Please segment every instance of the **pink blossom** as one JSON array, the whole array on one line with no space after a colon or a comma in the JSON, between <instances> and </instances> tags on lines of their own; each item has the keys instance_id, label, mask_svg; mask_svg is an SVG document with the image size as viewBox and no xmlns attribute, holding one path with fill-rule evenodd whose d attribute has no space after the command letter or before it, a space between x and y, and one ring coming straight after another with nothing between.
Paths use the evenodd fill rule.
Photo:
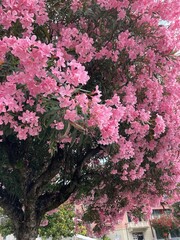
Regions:
<instances>
[{"instance_id":1,"label":"pink blossom","mask_svg":"<svg viewBox=\"0 0 180 240\"><path fill-rule=\"evenodd\" d=\"M51 215L57 212L58 211L57 207L56 209L54 209L50 211L47 212L48 215Z\"/></svg>"},{"instance_id":2,"label":"pink blossom","mask_svg":"<svg viewBox=\"0 0 180 240\"><path fill-rule=\"evenodd\" d=\"M57 130L61 130L64 129L64 124L62 122L59 122L55 123L55 125Z\"/></svg>"},{"instance_id":3,"label":"pink blossom","mask_svg":"<svg viewBox=\"0 0 180 240\"><path fill-rule=\"evenodd\" d=\"M86 71L85 70L84 66L83 66L74 60L73 60L67 65L70 66L64 75L64 79L66 82L75 86L79 86L77 85L81 84L83 85L86 84L89 79L89 77Z\"/></svg>"},{"instance_id":4,"label":"pink blossom","mask_svg":"<svg viewBox=\"0 0 180 240\"><path fill-rule=\"evenodd\" d=\"M161 116L157 114L156 119L155 118L156 125L154 129L154 137L157 138L161 135L160 134L164 133L165 129L166 126L164 121L162 117L163 116Z\"/></svg>"},{"instance_id":5,"label":"pink blossom","mask_svg":"<svg viewBox=\"0 0 180 240\"><path fill-rule=\"evenodd\" d=\"M36 126L38 126L38 121L39 117L35 115L37 114L36 113L28 111L27 109L26 112L23 112L22 116L20 116L17 118L23 122L21 123L26 123L30 124L31 127Z\"/></svg>"},{"instance_id":6,"label":"pink blossom","mask_svg":"<svg viewBox=\"0 0 180 240\"><path fill-rule=\"evenodd\" d=\"M88 109L88 105L89 101L86 94L81 94L77 95L75 99L76 99L77 105L79 105L81 107L82 111L84 114L87 113Z\"/></svg>"},{"instance_id":7,"label":"pink blossom","mask_svg":"<svg viewBox=\"0 0 180 240\"><path fill-rule=\"evenodd\" d=\"M77 121L78 119L79 121L79 116L77 114L76 110L66 110L66 112L64 118L65 120L69 120L73 122Z\"/></svg>"},{"instance_id":8,"label":"pink blossom","mask_svg":"<svg viewBox=\"0 0 180 240\"><path fill-rule=\"evenodd\" d=\"M40 224L41 227L47 226L48 224L48 220L46 219L44 220L42 220Z\"/></svg>"},{"instance_id":9,"label":"pink blossom","mask_svg":"<svg viewBox=\"0 0 180 240\"><path fill-rule=\"evenodd\" d=\"M114 174L112 175L117 174L117 169L116 171L115 169L111 171L111 174Z\"/></svg>"},{"instance_id":10,"label":"pink blossom","mask_svg":"<svg viewBox=\"0 0 180 240\"><path fill-rule=\"evenodd\" d=\"M74 12L75 12L80 8L82 7L82 4L80 0L73 0L71 4L71 8L73 11Z\"/></svg>"}]
</instances>

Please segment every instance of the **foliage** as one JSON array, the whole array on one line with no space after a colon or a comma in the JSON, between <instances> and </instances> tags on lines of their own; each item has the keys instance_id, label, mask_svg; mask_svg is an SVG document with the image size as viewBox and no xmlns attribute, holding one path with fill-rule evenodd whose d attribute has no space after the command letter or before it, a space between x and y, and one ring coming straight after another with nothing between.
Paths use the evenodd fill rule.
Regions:
<instances>
[{"instance_id":1,"label":"foliage","mask_svg":"<svg viewBox=\"0 0 180 240\"><path fill-rule=\"evenodd\" d=\"M105 235L104 235L102 239L105 240L110 240L110 238Z\"/></svg>"},{"instance_id":2,"label":"foliage","mask_svg":"<svg viewBox=\"0 0 180 240\"><path fill-rule=\"evenodd\" d=\"M178 229L179 227L177 220L173 217L175 216L164 214L157 218L152 219L151 222L152 227L160 233L161 233L162 236L169 236L167 235L171 232L170 231Z\"/></svg>"},{"instance_id":3,"label":"foliage","mask_svg":"<svg viewBox=\"0 0 180 240\"><path fill-rule=\"evenodd\" d=\"M179 169L180 109L180 98L179 74L180 64L178 54L180 44L179 37L179 0L160 1L148 0L87 0L30 0L2 0L0 4L0 141L0 204L12 221L17 239L33 239L38 232L38 227L45 213L56 208L68 200L85 206L84 211L79 212L79 216L87 225L93 222L93 231L98 236L103 236L123 215L126 210L132 214L139 209L148 217L150 213L150 207L162 201L164 196L173 198L176 193Z\"/></svg>"},{"instance_id":4,"label":"foliage","mask_svg":"<svg viewBox=\"0 0 180 240\"><path fill-rule=\"evenodd\" d=\"M74 223L73 219L75 216L74 207L71 205L66 205L66 204L61 206L53 213L47 213L41 224L42 225L43 225L43 221L45 224L45 226L41 226L39 229L39 235L45 238L52 237L53 240L59 239L62 237L70 237L74 235L75 224Z\"/></svg>"}]
</instances>

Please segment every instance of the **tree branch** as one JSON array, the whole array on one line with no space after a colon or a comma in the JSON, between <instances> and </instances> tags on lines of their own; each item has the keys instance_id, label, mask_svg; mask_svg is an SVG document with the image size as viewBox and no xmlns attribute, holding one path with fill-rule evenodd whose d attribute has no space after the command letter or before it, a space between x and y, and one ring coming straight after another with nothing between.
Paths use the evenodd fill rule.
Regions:
<instances>
[{"instance_id":1,"label":"tree branch","mask_svg":"<svg viewBox=\"0 0 180 240\"><path fill-rule=\"evenodd\" d=\"M42 193L43 189L43 185L44 186L48 183L57 175L59 171L59 167L61 166L62 162L61 160L64 158L63 150L59 148L56 154L52 158L50 162L50 163L42 174L36 179L35 180L31 185L29 190L29 194L31 194L31 192L35 192L38 196Z\"/></svg>"},{"instance_id":2,"label":"tree branch","mask_svg":"<svg viewBox=\"0 0 180 240\"><path fill-rule=\"evenodd\" d=\"M37 208L41 209L40 210L40 214L44 214L44 213L57 207L61 204L68 200L68 199L76 190L78 186L81 182L82 178L81 173L81 171L85 163L93 157L97 155L101 150L100 146L97 147L97 148L89 150L80 161L79 161L77 166L69 183L66 185L61 186L59 190L48 192L40 196L37 202Z\"/></svg>"}]
</instances>

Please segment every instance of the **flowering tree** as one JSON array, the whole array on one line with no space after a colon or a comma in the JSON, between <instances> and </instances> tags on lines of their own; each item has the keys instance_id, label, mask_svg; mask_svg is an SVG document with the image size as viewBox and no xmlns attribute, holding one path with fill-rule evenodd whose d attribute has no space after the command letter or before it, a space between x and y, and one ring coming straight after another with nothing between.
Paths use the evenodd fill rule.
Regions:
<instances>
[{"instance_id":1,"label":"flowering tree","mask_svg":"<svg viewBox=\"0 0 180 240\"><path fill-rule=\"evenodd\" d=\"M179 225L177 219L176 219L171 215L164 214L159 217L155 218L152 221L151 219L151 224L154 229L158 231L165 239L168 239L168 236L170 232L171 231L175 229L178 229L179 227Z\"/></svg>"},{"instance_id":2,"label":"flowering tree","mask_svg":"<svg viewBox=\"0 0 180 240\"><path fill-rule=\"evenodd\" d=\"M82 203L86 206L82 219L88 223L93 222L95 235L102 235L123 216L125 211L133 212L140 207L147 216L151 212L149 207L162 201L162 195L174 196L178 179L176 175L179 171L179 141L180 137L179 100L180 89L178 80L179 62L176 52L179 48L179 26L180 2L176 0L60 0L0 0L0 13L0 134L1 138L0 147L0 203L8 216L12 219L17 240L35 239L42 218L46 212L59 206L68 199Z\"/></svg>"}]
</instances>

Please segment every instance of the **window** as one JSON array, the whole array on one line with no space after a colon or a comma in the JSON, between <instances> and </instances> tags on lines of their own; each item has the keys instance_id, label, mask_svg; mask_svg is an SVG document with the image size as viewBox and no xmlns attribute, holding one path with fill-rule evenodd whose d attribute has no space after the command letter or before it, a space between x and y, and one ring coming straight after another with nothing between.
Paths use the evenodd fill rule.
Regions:
<instances>
[{"instance_id":1,"label":"window","mask_svg":"<svg viewBox=\"0 0 180 240\"><path fill-rule=\"evenodd\" d=\"M157 217L160 216L165 213L168 214L172 213L171 212L171 210L169 209L155 209L154 211L153 209L152 215L153 217Z\"/></svg>"},{"instance_id":2,"label":"window","mask_svg":"<svg viewBox=\"0 0 180 240\"><path fill-rule=\"evenodd\" d=\"M180 237L180 229L173 229L175 230L171 230L170 233L171 237L173 238Z\"/></svg>"},{"instance_id":3,"label":"window","mask_svg":"<svg viewBox=\"0 0 180 240\"><path fill-rule=\"evenodd\" d=\"M175 238L175 239L178 238L179 240L180 236L180 229L173 229L175 230L171 230L170 233L170 240L172 237L172 240ZM164 239L164 237L162 233L163 232L156 229L155 231L156 233L157 240L160 239Z\"/></svg>"},{"instance_id":4,"label":"window","mask_svg":"<svg viewBox=\"0 0 180 240\"><path fill-rule=\"evenodd\" d=\"M127 213L128 223L129 221L129 223L133 221L133 220L130 215L130 213ZM144 220L140 217L138 217L138 220L139 222L142 221Z\"/></svg>"},{"instance_id":5,"label":"window","mask_svg":"<svg viewBox=\"0 0 180 240\"><path fill-rule=\"evenodd\" d=\"M133 233L133 240L144 240L144 237L142 232L137 232L139 233Z\"/></svg>"},{"instance_id":6,"label":"window","mask_svg":"<svg viewBox=\"0 0 180 240\"><path fill-rule=\"evenodd\" d=\"M128 222L131 222L132 221L129 213L127 213Z\"/></svg>"},{"instance_id":7,"label":"window","mask_svg":"<svg viewBox=\"0 0 180 240\"><path fill-rule=\"evenodd\" d=\"M164 239L164 237L162 231L161 231L157 229L155 230L157 239Z\"/></svg>"}]
</instances>

